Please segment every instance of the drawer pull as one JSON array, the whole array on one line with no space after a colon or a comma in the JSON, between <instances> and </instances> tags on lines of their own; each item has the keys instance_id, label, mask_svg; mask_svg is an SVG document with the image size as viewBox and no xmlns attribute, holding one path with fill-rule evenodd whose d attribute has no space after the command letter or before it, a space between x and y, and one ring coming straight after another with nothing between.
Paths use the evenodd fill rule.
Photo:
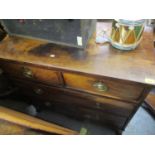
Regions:
<instances>
[{"instance_id":1,"label":"drawer pull","mask_svg":"<svg viewBox=\"0 0 155 155\"><path fill-rule=\"evenodd\" d=\"M97 89L99 91L101 91L106 92L108 89L108 87L106 86L107 85L102 82L97 82L93 84L93 87Z\"/></svg>"},{"instance_id":2,"label":"drawer pull","mask_svg":"<svg viewBox=\"0 0 155 155\"><path fill-rule=\"evenodd\" d=\"M30 69L26 67L22 67L22 73L25 77L29 78L33 78L33 73Z\"/></svg>"},{"instance_id":3,"label":"drawer pull","mask_svg":"<svg viewBox=\"0 0 155 155\"><path fill-rule=\"evenodd\" d=\"M39 95L43 94L43 90L39 88L35 89L34 88L34 92Z\"/></svg>"},{"instance_id":4,"label":"drawer pull","mask_svg":"<svg viewBox=\"0 0 155 155\"><path fill-rule=\"evenodd\" d=\"M100 103L96 103L96 108L98 109L102 108L101 107Z\"/></svg>"}]
</instances>

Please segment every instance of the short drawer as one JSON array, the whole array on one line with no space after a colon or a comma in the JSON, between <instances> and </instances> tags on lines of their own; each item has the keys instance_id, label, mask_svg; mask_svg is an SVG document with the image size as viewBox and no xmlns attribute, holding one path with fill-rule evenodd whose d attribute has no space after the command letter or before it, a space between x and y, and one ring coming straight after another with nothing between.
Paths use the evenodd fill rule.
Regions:
<instances>
[{"instance_id":1,"label":"short drawer","mask_svg":"<svg viewBox=\"0 0 155 155\"><path fill-rule=\"evenodd\" d=\"M3 71L8 75L12 77L15 77L28 80L32 80L37 81L48 84L55 85L60 85L62 84L62 80L59 72L52 70L44 68L41 68L37 66L33 66L26 64L22 63L24 64L9 62L3 62L0 64Z\"/></svg>"},{"instance_id":2,"label":"short drawer","mask_svg":"<svg viewBox=\"0 0 155 155\"><path fill-rule=\"evenodd\" d=\"M144 89L144 86L140 84L134 83L130 83L118 80L113 79L113 80L107 78L103 78L99 77L100 78L86 76L77 74L67 73L63 73L64 78L66 86L66 87L82 91L94 94L110 97L129 101L138 100L142 93Z\"/></svg>"}]
</instances>

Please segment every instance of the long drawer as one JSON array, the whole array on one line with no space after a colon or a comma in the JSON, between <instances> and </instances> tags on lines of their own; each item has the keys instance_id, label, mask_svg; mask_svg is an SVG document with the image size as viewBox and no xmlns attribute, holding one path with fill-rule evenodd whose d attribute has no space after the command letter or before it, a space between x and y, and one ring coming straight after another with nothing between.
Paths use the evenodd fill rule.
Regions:
<instances>
[{"instance_id":1,"label":"long drawer","mask_svg":"<svg viewBox=\"0 0 155 155\"><path fill-rule=\"evenodd\" d=\"M131 83L117 80L115 79L111 79L100 77L94 77L82 75L70 73L63 73L64 78L66 86L67 87L73 89L98 95L106 96L123 100L131 101L135 101L139 99L144 89L144 86L140 84Z\"/></svg>"},{"instance_id":2,"label":"long drawer","mask_svg":"<svg viewBox=\"0 0 155 155\"><path fill-rule=\"evenodd\" d=\"M117 116L119 115L114 115L110 113L106 113L106 112L95 109L88 108L83 106L76 106L68 107L62 103L58 103L55 107L55 111L60 112L66 115L68 115L72 117L76 117L78 119L88 119L96 122L105 123L109 125L113 126L120 129L124 129L123 128L127 120L127 117Z\"/></svg>"},{"instance_id":3,"label":"long drawer","mask_svg":"<svg viewBox=\"0 0 155 155\"><path fill-rule=\"evenodd\" d=\"M110 122L116 126L118 125L120 128L120 124L123 125L134 109L134 105L125 103L124 102L106 98L102 97L97 97L93 95L83 95L83 93L73 91L63 88L59 88L46 86L42 84L25 81L15 79L11 79L14 83L15 85L19 87L19 92L25 95L39 99L46 101L51 103L51 106L59 107L57 109L64 111L70 115L75 115L75 116L80 118L81 117L88 118L88 117L92 120Z\"/></svg>"},{"instance_id":4,"label":"long drawer","mask_svg":"<svg viewBox=\"0 0 155 155\"><path fill-rule=\"evenodd\" d=\"M27 80L36 81L48 84L50 85L54 85L59 86L63 84L60 73L57 71L52 70L30 65L29 64L21 63L16 63L9 61L11 62L2 61L0 64L1 67L4 72L5 73L10 76L13 77L15 77Z\"/></svg>"},{"instance_id":5,"label":"long drawer","mask_svg":"<svg viewBox=\"0 0 155 155\"><path fill-rule=\"evenodd\" d=\"M82 93L61 88L51 87L38 83L28 82L20 80L14 79L12 79L15 85L19 87L21 93L31 96L34 96L38 98L48 100L46 101L51 101L63 103L68 104L71 106L77 105L79 106L83 106L87 108L95 109L100 110L107 113L110 113L122 116L129 116L133 110L135 106L135 105L128 103L127 103L120 101L115 100L102 97L97 97L93 95L86 95L86 96Z\"/></svg>"}]
</instances>

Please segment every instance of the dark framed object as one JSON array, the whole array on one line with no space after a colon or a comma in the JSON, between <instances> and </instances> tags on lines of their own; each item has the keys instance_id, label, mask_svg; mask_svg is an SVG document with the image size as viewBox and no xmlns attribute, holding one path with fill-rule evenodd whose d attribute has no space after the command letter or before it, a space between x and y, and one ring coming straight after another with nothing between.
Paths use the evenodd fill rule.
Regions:
<instances>
[{"instance_id":1,"label":"dark framed object","mask_svg":"<svg viewBox=\"0 0 155 155\"><path fill-rule=\"evenodd\" d=\"M85 48L87 44L89 39L95 31L96 25L96 20L86 19L36 19L4 19L2 20L1 21L1 25L2 24L9 35L13 35L22 37L39 39L41 40L45 40L52 43L75 47L84 49Z\"/></svg>"}]
</instances>

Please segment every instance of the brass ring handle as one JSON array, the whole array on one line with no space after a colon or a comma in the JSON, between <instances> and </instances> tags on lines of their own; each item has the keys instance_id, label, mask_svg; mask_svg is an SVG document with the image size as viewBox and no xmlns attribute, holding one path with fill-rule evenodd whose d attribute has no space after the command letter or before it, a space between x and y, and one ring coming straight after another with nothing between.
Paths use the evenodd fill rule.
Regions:
<instances>
[{"instance_id":1,"label":"brass ring handle","mask_svg":"<svg viewBox=\"0 0 155 155\"><path fill-rule=\"evenodd\" d=\"M30 69L26 67L22 67L22 73L25 77L29 78L33 78L34 77L33 73Z\"/></svg>"},{"instance_id":2,"label":"brass ring handle","mask_svg":"<svg viewBox=\"0 0 155 155\"><path fill-rule=\"evenodd\" d=\"M99 91L103 91L104 92L108 91L108 87L105 83L101 82L95 82L93 85L93 87L97 89Z\"/></svg>"},{"instance_id":3,"label":"brass ring handle","mask_svg":"<svg viewBox=\"0 0 155 155\"><path fill-rule=\"evenodd\" d=\"M37 89L34 89L34 92L39 95L43 94L43 90L39 88L35 88Z\"/></svg>"}]
</instances>

